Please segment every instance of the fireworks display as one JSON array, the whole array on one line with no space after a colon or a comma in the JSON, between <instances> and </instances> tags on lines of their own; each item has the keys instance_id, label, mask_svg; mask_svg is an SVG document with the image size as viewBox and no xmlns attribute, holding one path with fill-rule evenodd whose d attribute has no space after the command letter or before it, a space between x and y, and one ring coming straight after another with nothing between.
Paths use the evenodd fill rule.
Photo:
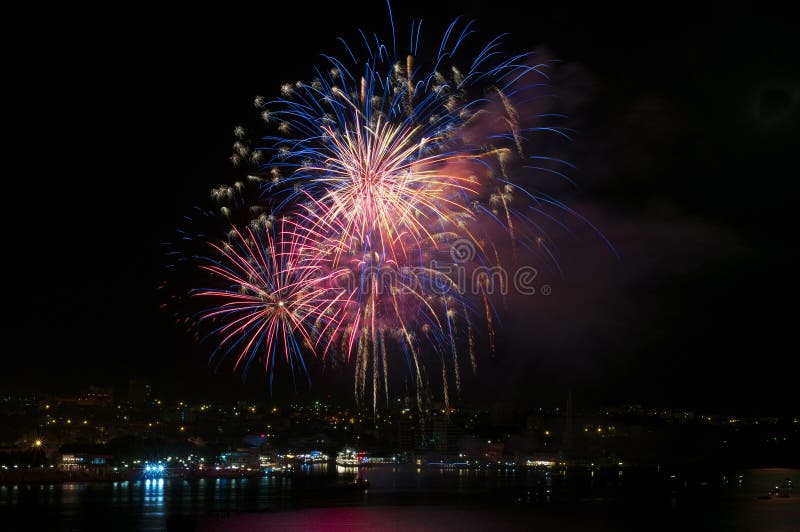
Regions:
<instances>
[{"instance_id":1,"label":"fireworks display","mask_svg":"<svg viewBox=\"0 0 800 532\"><path fill-rule=\"evenodd\" d=\"M230 351L237 350L236 367L242 364L246 368L263 353L264 364L271 368L277 355L283 355L294 374L296 366L306 372L302 343L308 350L313 348L311 325L320 326L329 307L337 303L335 295L325 287L326 277L314 263L299 260L297 250L298 242L287 237L282 230L280 240L275 239L271 230L255 231L248 227L243 234L235 230L228 243L213 246L220 258L200 267L226 284L228 288L196 290L195 296L214 298L222 302L218 307L207 310L201 320L222 323L211 333L220 337L220 347ZM277 353L277 345L283 346L282 353Z\"/></svg>"},{"instance_id":2,"label":"fireworks display","mask_svg":"<svg viewBox=\"0 0 800 532\"><path fill-rule=\"evenodd\" d=\"M444 402L449 406L451 384L459 391L464 363L476 370L476 351L495 349L496 297L509 287L496 285L495 270L517 262L520 253L559 269L549 229L563 226L562 216L583 219L552 196L541 192L544 180L569 181L563 172L565 161L540 153L546 136L567 137L568 130L559 126L564 117L550 111L552 96L547 74L553 63L532 53L503 56L500 39L493 39L472 57L465 52L473 26L456 21L448 27L437 47L428 51L421 46L421 23L413 23L408 46L402 54L394 38L387 44L364 34L356 47L344 43L342 59L327 55L310 80L284 84L275 99L254 99L266 133L253 138L237 126L231 162L247 170L247 179L211 192L220 214L229 219L227 236L211 244L211 252L196 258L211 287L193 289L192 294L203 306L197 321L210 326L208 337L217 339L217 356L231 357L246 370L255 362L265 366L272 382L276 360L286 360L293 376L307 373L307 354L351 363L355 369L354 390L358 402L376 404L389 396L389 368L404 365L414 381L418 401L431 376L441 380Z\"/></svg>"}]
</instances>

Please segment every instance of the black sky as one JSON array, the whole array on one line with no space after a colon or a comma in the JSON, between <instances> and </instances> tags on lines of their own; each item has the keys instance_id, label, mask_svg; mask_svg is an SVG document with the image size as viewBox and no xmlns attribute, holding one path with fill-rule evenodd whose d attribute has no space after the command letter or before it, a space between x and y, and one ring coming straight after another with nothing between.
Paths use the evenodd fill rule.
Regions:
<instances>
[{"instance_id":1,"label":"black sky","mask_svg":"<svg viewBox=\"0 0 800 532\"><path fill-rule=\"evenodd\" d=\"M503 348L494 359L485 356L467 396L544 401L559 400L570 386L584 402L631 401L715 409L792 410L798 407L796 359L795 197L800 139L800 46L791 15L763 5L742 11L643 6L639 8L577 7L561 2L519 7L519 2L413 2L394 6L398 37L406 38L411 17L424 18L423 35L435 40L455 15L476 19L480 39L505 32L508 52L545 49L563 62L557 83L577 134L563 152L579 169L572 175L581 186L570 200L612 240L623 258L619 263L591 237L563 243L564 279L551 279L551 298L510 303L502 332ZM6 327L2 382L6 389L70 389L93 383L120 385L130 376L151 376L165 393L241 392L236 375L211 376L203 354L160 308L164 260L161 242L171 239L182 215L207 198L209 187L235 179L228 162L233 126L254 119L253 96L276 94L281 83L310 77L320 52L339 52L335 38L355 39L358 27L390 37L387 13L382 1L361 5L270 3L256 9L128 10L7 10L2 17L4 226ZM249 388L264 393L260 381Z\"/></svg>"}]
</instances>

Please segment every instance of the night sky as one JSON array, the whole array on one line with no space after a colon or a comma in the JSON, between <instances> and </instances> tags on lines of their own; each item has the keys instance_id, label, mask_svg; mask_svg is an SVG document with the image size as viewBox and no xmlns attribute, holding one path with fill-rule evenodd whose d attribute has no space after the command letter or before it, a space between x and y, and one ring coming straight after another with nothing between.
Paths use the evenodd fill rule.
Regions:
<instances>
[{"instance_id":1,"label":"night sky","mask_svg":"<svg viewBox=\"0 0 800 532\"><path fill-rule=\"evenodd\" d=\"M396 2L394 16L403 43L412 17L424 18L423 37L433 44L455 15L477 19L478 41L505 32L508 53L538 49L563 61L555 80L576 135L561 151L578 168L571 176L581 185L569 201L607 235L622 256L620 262L588 233L562 241L563 278L548 278L553 294L509 303L501 330L501 348L495 357L484 356L464 395L471 400L522 400L537 404L561 401L570 387L583 405L623 402L770 413L797 409L796 339L795 196L800 138L800 46L793 17L762 5L751 11L698 11L698 7L580 8L561 2L543 2L522 10L516 2ZM321 52L341 53L335 38L356 39L358 27L391 38L387 13L382 1L356 8L334 3L313 5L288 2L252 10L84 11L64 7L51 11L2 13L3 124L5 343L0 381L6 390L74 391L90 384L122 386L131 377L150 377L163 395L267 394L262 374L254 372L244 388L238 375L211 375L205 355L159 306L164 296L155 289L165 277L163 246L195 203L207 202L209 187L237 179L228 161L235 125L255 119L254 95L276 95L282 82L309 78ZM353 389L349 370L299 393L301 397ZM280 391L278 399L292 399L291 391Z\"/></svg>"}]
</instances>

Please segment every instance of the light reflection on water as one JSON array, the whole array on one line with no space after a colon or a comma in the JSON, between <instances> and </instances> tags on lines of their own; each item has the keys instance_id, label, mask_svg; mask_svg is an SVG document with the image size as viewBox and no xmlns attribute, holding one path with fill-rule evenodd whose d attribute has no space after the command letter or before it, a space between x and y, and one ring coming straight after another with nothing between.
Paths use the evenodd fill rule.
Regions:
<instances>
[{"instance_id":1,"label":"light reflection on water","mask_svg":"<svg viewBox=\"0 0 800 532\"><path fill-rule=\"evenodd\" d=\"M756 501L756 497L785 478L791 478L796 486L800 485L800 470L755 470L718 474L713 490L697 487L685 497L671 485L644 484L631 490L633 471L621 476L615 471L606 474L572 471L557 474L523 469L478 470L468 469L441 470L410 467L381 467L365 469L315 466L299 469L293 476L283 477L184 480L180 479L148 479L107 483L77 483L0 486L0 523L23 512L33 528L58 528L79 529L108 523L108 529L162 529L173 519L200 519L206 516L235 516L244 512L262 515L314 507L367 508L373 513L385 507L426 505L438 512L464 507L504 508L536 514L555 502L562 505L554 507L568 520L573 511L610 502L627 488L628 492L641 491L649 495L640 500L652 505L661 496L670 503L659 511L672 511L691 497L705 505L714 500L729 500L748 523L755 519L777 519L770 513L774 508L786 518L800 520L800 492L787 501ZM348 485L359 473L371 482L368 491L351 489ZM636 506L637 502L620 506L626 511ZM675 484L680 489L684 482Z\"/></svg>"},{"instance_id":2,"label":"light reflection on water","mask_svg":"<svg viewBox=\"0 0 800 532\"><path fill-rule=\"evenodd\" d=\"M164 489L165 481L162 477L158 479L148 479L144 480L143 511L146 515L151 515L155 517L164 517Z\"/></svg>"}]
</instances>

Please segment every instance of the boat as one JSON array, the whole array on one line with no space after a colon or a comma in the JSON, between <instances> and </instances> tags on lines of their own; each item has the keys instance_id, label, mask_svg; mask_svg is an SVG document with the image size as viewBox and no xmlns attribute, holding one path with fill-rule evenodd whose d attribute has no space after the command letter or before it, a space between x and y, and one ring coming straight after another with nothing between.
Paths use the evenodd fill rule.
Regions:
<instances>
[{"instance_id":1,"label":"boat","mask_svg":"<svg viewBox=\"0 0 800 532\"><path fill-rule=\"evenodd\" d=\"M777 485L772 489L769 490L766 495L764 495L757 497L760 500L768 500L774 498L790 498L793 486L791 479L786 478L781 485Z\"/></svg>"},{"instance_id":2,"label":"boat","mask_svg":"<svg viewBox=\"0 0 800 532\"><path fill-rule=\"evenodd\" d=\"M364 477L358 476L354 480L343 486L344 489L357 490L364 490L368 489L369 485L369 481Z\"/></svg>"}]
</instances>

